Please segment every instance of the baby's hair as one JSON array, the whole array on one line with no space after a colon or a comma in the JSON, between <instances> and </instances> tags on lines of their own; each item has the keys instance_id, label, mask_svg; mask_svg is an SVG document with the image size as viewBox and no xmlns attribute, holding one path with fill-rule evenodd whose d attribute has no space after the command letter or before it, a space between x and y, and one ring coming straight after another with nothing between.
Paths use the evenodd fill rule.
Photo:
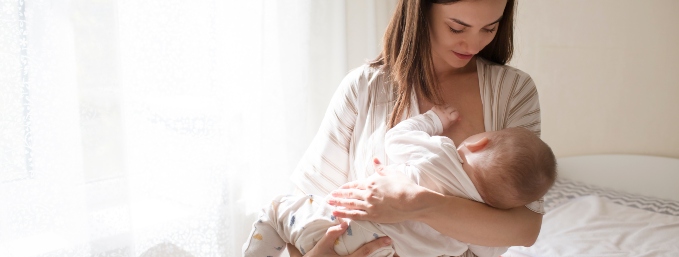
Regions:
<instances>
[{"instance_id":1,"label":"baby's hair","mask_svg":"<svg viewBox=\"0 0 679 257\"><path fill-rule=\"evenodd\" d=\"M507 209L521 206L540 199L554 183L557 175L556 168L556 159L550 147L531 131L523 128L508 128L489 135L489 142L480 159L484 161L478 165L476 176L484 182L477 186L479 192L486 203L496 208Z\"/></svg>"}]
</instances>

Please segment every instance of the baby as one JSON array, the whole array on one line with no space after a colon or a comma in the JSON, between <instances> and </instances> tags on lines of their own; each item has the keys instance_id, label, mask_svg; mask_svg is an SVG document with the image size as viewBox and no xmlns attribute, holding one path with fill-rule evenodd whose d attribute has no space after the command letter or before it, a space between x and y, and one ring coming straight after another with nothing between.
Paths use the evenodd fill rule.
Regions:
<instances>
[{"instance_id":1,"label":"baby","mask_svg":"<svg viewBox=\"0 0 679 257\"><path fill-rule=\"evenodd\" d=\"M385 139L385 148L393 168L402 172L420 185L440 193L472 199L500 209L516 208L523 205L537 212L542 213L537 202L553 184L556 176L556 161L551 149L532 132L521 128L510 128L498 131L488 131L471 136L459 144L457 148L451 139L439 135L459 119L458 111L450 107L435 107L427 112L403 121L387 132ZM310 196L279 196L261 214L243 248L243 256L279 256L287 243L293 243L303 254L315 245L330 227L341 223L332 213L334 207L327 204L323 198ZM371 256L393 256L396 251L401 256L423 256L460 255L469 249L478 256L498 256L506 251L507 247L487 247L468 244L443 235L424 223L412 221L389 224L380 224L367 221L349 221L349 228L335 243L335 251L341 255L348 255L365 243L382 236L389 236L393 241L393 247L385 247L372 253Z\"/></svg>"},{"instance_id":2,"label":"baby","mask_svg":"<svg viewBox=\"0 0 679 257\"><path fill-rule=\"evenodd\" d=\"M402 171L420 185L447 195L455 195L475 200L500 209L509 209L539 200L554 182L556 175L556 160L549 146L532 132L522 128L509 128L497 131L488 131L473 135L467 138L456 147L452 140L443 136L437 136L457 121L459 114L454 108L435 106L432 110L404 121L388 131L385 137L385 150L392 163L397 163L397 169ZM527 206L535 211L537 206ZM460 190L465 195L460 195Z\"/></svg>"}]
</instances>

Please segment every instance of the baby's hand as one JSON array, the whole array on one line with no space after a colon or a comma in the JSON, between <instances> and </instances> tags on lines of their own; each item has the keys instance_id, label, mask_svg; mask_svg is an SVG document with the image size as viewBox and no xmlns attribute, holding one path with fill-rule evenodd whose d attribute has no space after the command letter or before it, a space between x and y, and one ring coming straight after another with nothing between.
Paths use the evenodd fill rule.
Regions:
<instances>
[{"instance_id":1,"label":"baby's hand","mask_svg":"<svg viewBox=\"0 0 679 257\"><path fill-rule=\"evenodd\" d=\"M446 129L451 125L455 123L459 118L459 113L456 108L453 107L448 105L443 106L439 106L437 105L432 108L433 112L434 111L441 121L444 129Z\"/></svg>"}]
</instances>

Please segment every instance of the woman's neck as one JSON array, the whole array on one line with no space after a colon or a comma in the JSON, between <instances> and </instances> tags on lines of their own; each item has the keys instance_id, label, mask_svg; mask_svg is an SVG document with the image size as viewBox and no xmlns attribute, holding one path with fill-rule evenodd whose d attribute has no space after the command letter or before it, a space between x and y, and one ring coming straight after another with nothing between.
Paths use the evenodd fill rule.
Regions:
<instances>
[{"instance_id":1,"label":"woman's neck","mask_svg":"<svg viewBox=\"0 0 679 257\"><path fill-rule=\"evenodd\" d=\"M476 72L476 63L477 57L473 57L465 66L461 67L452 67L447 63L443 61L434 62L434 70L438 80L441 81L446 81L450 79L450 78L454 78L463 75L467 75L467 74Z\"/></svg>"}]
</instances>

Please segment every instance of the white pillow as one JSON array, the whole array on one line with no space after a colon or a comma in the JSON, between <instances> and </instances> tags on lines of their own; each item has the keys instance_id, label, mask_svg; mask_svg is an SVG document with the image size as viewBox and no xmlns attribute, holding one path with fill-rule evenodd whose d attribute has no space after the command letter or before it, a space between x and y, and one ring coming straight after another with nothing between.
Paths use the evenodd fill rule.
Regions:
<instances>
[{"instance_id":1,"label":"white pillow","mask_svg":"<svg viewBox=\"0 0 679 257\"><path fill-rule=\"evenodd\" d=\"M679 256L679 217L667 215L619 205L597 196L584 196L568 202L550 211L544 216L541 232L535 244L530 247L511 247L502 257L570 256Z\"/></svg>"}]
</instances>

